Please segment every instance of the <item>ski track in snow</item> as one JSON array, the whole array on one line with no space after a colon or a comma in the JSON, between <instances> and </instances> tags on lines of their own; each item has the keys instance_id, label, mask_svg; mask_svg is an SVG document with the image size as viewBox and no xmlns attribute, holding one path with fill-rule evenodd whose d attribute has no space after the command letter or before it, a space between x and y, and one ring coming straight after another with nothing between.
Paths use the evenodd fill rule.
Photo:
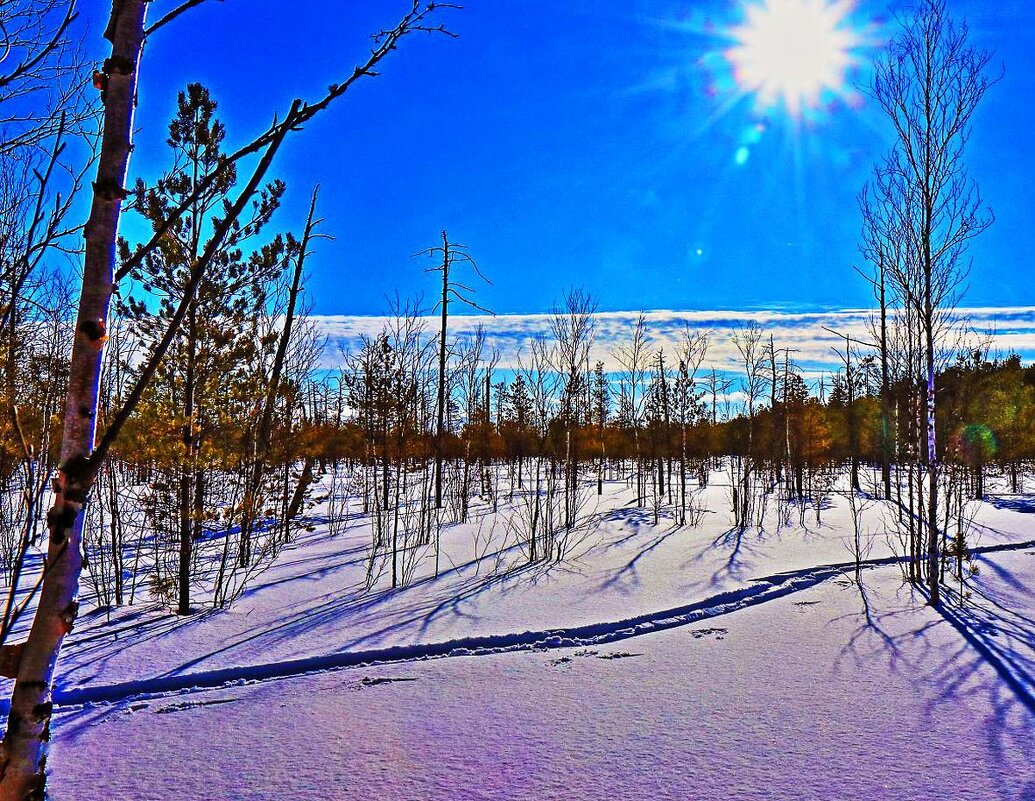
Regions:
<instances>
[{"instance_id":1,"label":"ski track in snow","mask_svg":"<svg viewBox=\"0 0 1035 801\"><path fill-rule=\"evenodd\" d=\"M131 699L156 697L292 677L306 674L361 666L390 664L460 656L479 656L521 651L542 651L605 644L701 622L809 589L828 580L855 570L856 562L843 562L770 575L752 581L750 586L723 592L697 602L618 621L539 631L465 637L438 642L341 652L289 660L181 674L68 690L56 689L52 698L56 707L70 707L114 704ZM940 613L955 627L969 644L998 672L1024 705L1035 712L1032 679L1008 660L1001 659L996 649L969 625L965 616L953 610L941 609ZM994 545L971 549L974 555L1034 548L1035 539L1023 542ZM863 560L859 566L867 570L903 563L905 557L890 557ZM4 703L0 711L6 714L8 703Z\"/></svg>"}]
</instances>

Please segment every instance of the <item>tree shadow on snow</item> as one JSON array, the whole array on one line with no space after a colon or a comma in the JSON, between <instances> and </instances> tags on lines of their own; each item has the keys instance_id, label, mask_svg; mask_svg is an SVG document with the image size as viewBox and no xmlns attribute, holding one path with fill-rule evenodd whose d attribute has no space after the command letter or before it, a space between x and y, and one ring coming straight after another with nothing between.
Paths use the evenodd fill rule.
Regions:
<instances>
[{"instance_id":1,"label":"tree shadow on snow","mask_svg":"<svg viewBox=\"0 0 1035 801\"><path fill-rule=\"evenodd\" d=\"M998 496L986 496L985 500L996 509L1001 510L1006 510L1026 514L1035 514L1035 495L1019 495L1010 497Z\"/></svg>"},{"instance_id":2,"label":"tree shadow on snow","mask_svg":"<svg viewBox=\"0 0 1035 801\"><path fill-rule=\"evenodd\" d=\"M641 584L638 569L641 561L652 553L682 528L674 525L667 530L656 536L649 542L638 548L634 554L621 566L599 584L598 589L603 590L609 590L614 589L627 594L627 588L637 587Z\"/></svg>"},{"instance_id":3,"label":"tree shadow on snow","mask_svg":"<svg viewBox=\"0 0 1035 801\"><path fill-rule=\"evenodd\" d=\"M1035 721L1035 622L1023 614L1003 608L997 600L962 602L958 592L946 586L942 603L936 610L926 605L926 593L903 582L893 600L873 594L863 580L852 582L859 594L862 611L851 616L859 618L860 623L841 652L841 658L851 657L858 666L870 660L885 660L892 671L917 685L917 693L927 693L932 684L937 691L925 706L925 716L935 715L941 706L973 703L993 710L981 723L989 757L1000 767L991 778L997 783L1000 798L1035 800L1035 780L1027 781L1019 792L1016 783L1009 781L1009 755L1017 756L1019 743L1029 742ZM920 626L897 622L916 614L918 606L929 610L928 619ZM945 626L951 626L959 636L946 641Z\"/></svg>"},{"instance_id":4,"label":"tree shadow on snow","mask_svg":"<svg viewBox=\"0 0 1035 801\"><path fill-rule=\"evenodd\" d=\"M768 541L769 537L767 532L764 528L734 526L719 534L711 543L711 548L729 548L730 550L723 565L713 573L709 586L716 587L724 585L724 579L729 577L738 580L745 580L748 568L756 561L751 557L757 557L759 545Z\"/></svg>"}]
</instances>

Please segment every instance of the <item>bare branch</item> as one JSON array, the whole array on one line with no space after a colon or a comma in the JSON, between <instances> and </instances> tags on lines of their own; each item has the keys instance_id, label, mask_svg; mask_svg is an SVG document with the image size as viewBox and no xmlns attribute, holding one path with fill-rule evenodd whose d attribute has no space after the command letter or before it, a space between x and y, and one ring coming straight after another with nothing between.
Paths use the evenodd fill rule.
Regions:
<instances>
[{"instance_id":1,"label":"bare branch","mask_svg":"<svg viewBox=\"0 0 1035 801\"><path fill-rule=\"evenodd\" d=\"M161 28L174 20L187 11L204 3L207 0L186 0L178 6L167 13L145 29L144 33L145 39ZM224 0L218 0L219 3Z\"/></svg>"}]
</instances>

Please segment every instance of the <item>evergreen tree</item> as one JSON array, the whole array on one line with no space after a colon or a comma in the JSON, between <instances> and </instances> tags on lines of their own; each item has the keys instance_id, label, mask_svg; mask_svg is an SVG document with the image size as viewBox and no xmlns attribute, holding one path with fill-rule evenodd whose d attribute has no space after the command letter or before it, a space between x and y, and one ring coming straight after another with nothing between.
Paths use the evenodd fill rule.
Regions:
<instances>
[{"instance_id":1,"label":"evergreen tree","mask_svg":"<svg viewBox=\"0 0 1035 801\"><path fill-rule=\"evenodd\" d=\"M247 219L235 220L189 302L183 323L147 391L146 401L164 410L180 429L176 487L178 516L178 611L185 615L190 609L192 543L200 537L205 516L206 473L221 461L229 444L225 437L213 438L211 434L242 411L232 400L262 397L254 388L255 374L247 368L256 361L256 347L271 347L274 343L258 336L259 311L268 303L270 287L284 269L285 243L279 236L247 253L245 249L263 231L278 207L285 188L281 181L272 181L261 191ZM217 104L203 85L194 82L177 96L177 112L170 124L168 142L174 167L151 188L138 181L136 189L137 208L156 232L162 232L160 244L131 275L139 284L120 307L135 323L137 337L152 347L161 337L187 293L190 274L222 214L229 213L226 198L238 181L235 167L223 165L225 127L216 117ZM186 202L188 211L168 225L173 210ZM242 537L240 559L246 564L251 544ZM123 258L131 258L129 244L121 242Z\"/></svg>"}]
</instances>

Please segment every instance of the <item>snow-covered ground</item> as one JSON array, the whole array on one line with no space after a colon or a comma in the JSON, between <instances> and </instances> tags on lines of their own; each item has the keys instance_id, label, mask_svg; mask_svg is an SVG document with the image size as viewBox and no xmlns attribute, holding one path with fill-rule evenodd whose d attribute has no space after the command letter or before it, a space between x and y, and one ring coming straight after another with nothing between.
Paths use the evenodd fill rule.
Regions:
<instances>
[{"instance_id":1,"label":"snow-covered ground","mask_svg":"<svg viewBox=\"0 0 1035 801\"><path fill-rule=\"evenodd\" d=\"M887 531L890 512L881 502L862 502L862 585L853 582L853 527L845 494L833 495L821 518L780 525L774 508L764 530L730 530L727 491L716 478L701 497L707 511L698 526L682 528L629 505L633 495L621 481L609 484L602 499L592 495L586 524L565 562L525 568L500 519L478 507L473 522L443 531L443 569L436 579L428 559L407 588L366 590L363 562L370 531L361 519L334 536L323 525L297 539L232 609L180 618L148 606L84 615L61 659L53 732L51 792L56 799L370 798L1016 799L1035 798L1035 627L1030 589L1035 581L1035 503L1028 497L978 504L972 547L983 548L966 604L935 612L903 585Z\"/></svg>"}]
</instances>

